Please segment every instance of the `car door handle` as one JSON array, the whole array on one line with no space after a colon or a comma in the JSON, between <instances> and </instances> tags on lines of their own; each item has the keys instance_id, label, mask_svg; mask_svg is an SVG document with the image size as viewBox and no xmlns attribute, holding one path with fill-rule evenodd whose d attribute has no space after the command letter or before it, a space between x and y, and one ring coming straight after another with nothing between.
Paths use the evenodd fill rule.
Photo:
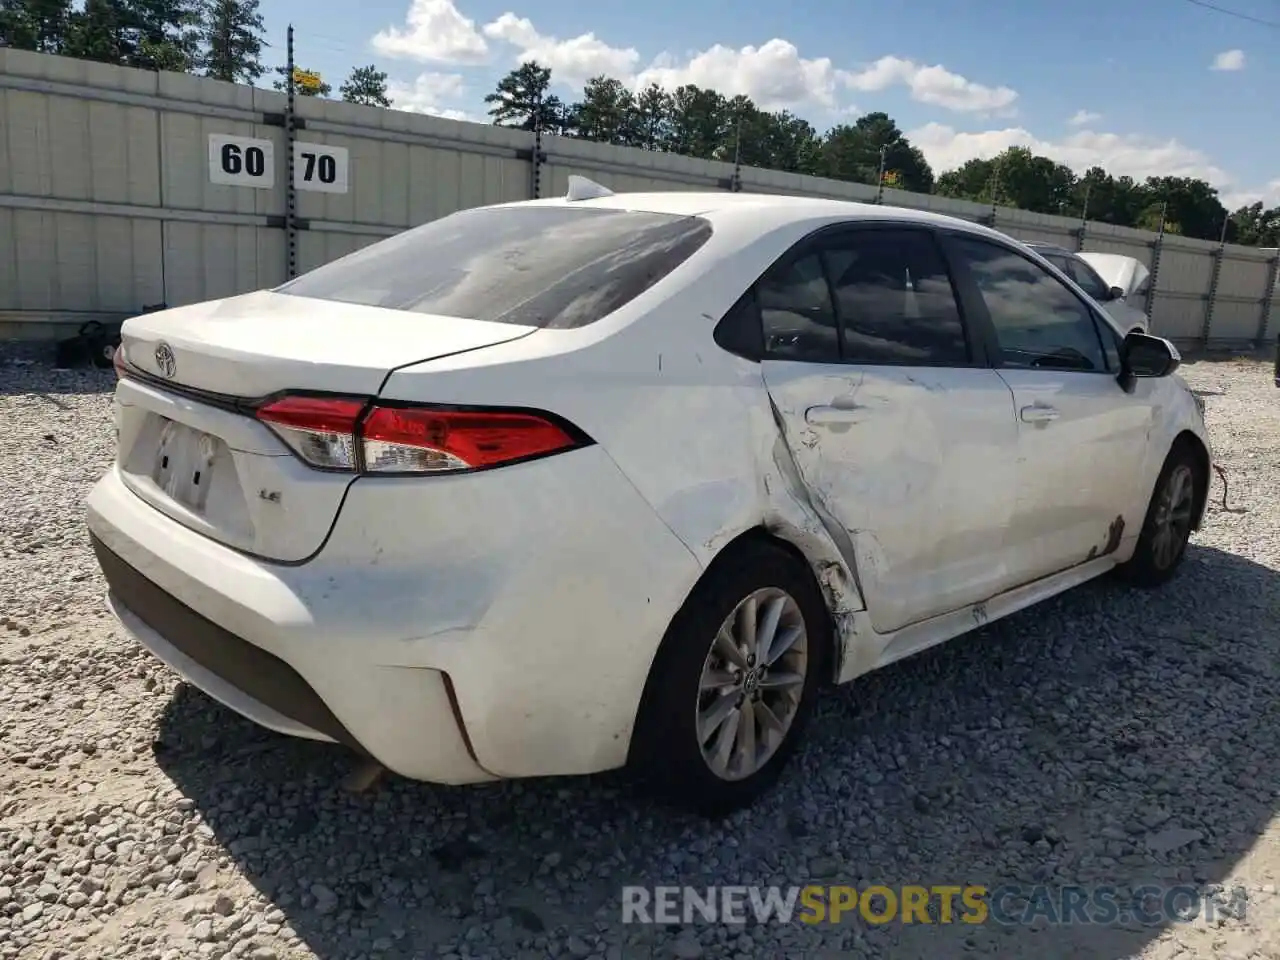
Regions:
<instances>
[{"instance_id":1,"label":"car door handle","mask_svg":"<svg viewBox=\"0 0 1280 960\"><path fill-rule=\"evenodd\" d=\"M858 409L833 406L829 405L809 407L805 412L805 422L812 426L847 424L854 423L858 416Z\"/></svg>"},{"instance_id":2,"label":"car door handle","mask_svg":"<svg viewBox=\"0 0 1280 960\"><path fill-rule=\"evenodd\" d=\"M1022 421L1029 423L1041 423L1048 422L1058 419L1060 415L1058 410L1051 406L1037 403L1032 405L1021 407L1020 414Z\"/></svg>"}]
</instances>

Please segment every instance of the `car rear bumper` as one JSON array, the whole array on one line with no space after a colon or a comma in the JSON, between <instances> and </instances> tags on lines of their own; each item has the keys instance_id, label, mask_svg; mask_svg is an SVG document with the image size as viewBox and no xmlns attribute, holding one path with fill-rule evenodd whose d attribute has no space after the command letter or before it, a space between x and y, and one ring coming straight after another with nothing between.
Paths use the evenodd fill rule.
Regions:
<instances>
[{"instance_id":1,"label":"car rear bumper","mask_svg":"<svg viewBox=\"0 0 1280 960\"><path fill-rule=\"evenodd\" d=\"M130 633L160 659L220 701L267 727L292 735L341 743L363 753L364 749L296 670L279 658L225 630L194 611L150 581L91 535L93 550L109 587L108 604Z\"/></svg>"},{"instance_id":2,"label":"car rear bumper","mask_svg":"<svg viewBox=\"0 0 1280 960\"><path fill-rule=\"evenodd\" d=\"M504 777L591 773L625 763L635 713L653 655L669 621L700 572L692 556L624 479L602 449L581 450L568 479L545 462L471 477L385 484L356 482L322 552L308 564L288 565L256 560L183 527L136 497L113 468L89 497L89 526L115 614L140 643L206 693L255 722L283 733L345 744L407 777L441 783L469 783ZM525 496L511 496L513 479Z\"/></svg>"},{"instance_id":3,"label":"car rear bumper","mask_svg":"<svg viewBox=\"0 0 1280 960\"><path fill-rule=\"evenodd\" d=\"M485 782L496 778L477 763L467 747L446 676L438 671L367 667L364 684L359 683L360 673L352 674L355 689L371 682L383 684L386 699L371 710L371 705L339 696L335 704L346 716L357 718L359 736L350 729L312 685L291 664L208 620L144 577L94 536L92 543L109 588L108 604L129 633L155 656L213 698L260 725L291 736L340 743L407 776L449 784Z\"/></svg>"}]
</instances>

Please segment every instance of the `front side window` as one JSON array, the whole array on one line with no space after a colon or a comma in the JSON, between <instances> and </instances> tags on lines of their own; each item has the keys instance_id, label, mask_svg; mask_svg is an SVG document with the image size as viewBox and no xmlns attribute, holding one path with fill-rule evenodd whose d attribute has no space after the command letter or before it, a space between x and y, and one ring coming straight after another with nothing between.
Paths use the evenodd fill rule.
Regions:
<instances>
[{"instance_id":1,"label":"front side window","mask_svg":"<svg viewBox=\"0 0 1280 960\"><path fill-rule=\"evenodd\" d=\"M1005 247L977 237L959 236L950 241L958 257L967 267L981 294L995 331L1002 366L1018 368L1045 368L1105 373L1107 366L1098 332L1088 308L1070 289L1041 266Z\"/></svg>"},{"instance_id":2,"label":"front side window","mask_svg":"<svg viewBox=\"0 0 1280 960\"><path fill-rule=\"evenodd\" d=\"M1112 371L1120 371L1120 356L1123 345L1123 337L1110 322L1103 318L1095 315L1094 320L1102 341L1108 369Z\"/></svg>"},{"instance_id":3,"label":"front side window","mask_svg":"<svg viewBox=\"0 0 1280 960\"><path fill-rule=\"evenodd\" d=\"M705 244L713 232L709 222L698 217L562 206L500 206L468 209L404 232L320 267L275 289L279 293L393 309L557 329L582 327L611 314L667 276Z\"/></svg>"}]
</instances>

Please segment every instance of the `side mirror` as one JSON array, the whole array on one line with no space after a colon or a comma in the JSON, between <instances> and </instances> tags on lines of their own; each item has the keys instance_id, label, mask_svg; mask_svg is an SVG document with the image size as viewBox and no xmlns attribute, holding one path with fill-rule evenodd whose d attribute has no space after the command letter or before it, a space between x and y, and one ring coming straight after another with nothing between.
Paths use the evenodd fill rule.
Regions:
<instances>
[{"instance_id":1,"label":"side mirror","mask_svg":"<svg viewBox=\"0 0 1280 960\"><path fill-rule=\"evenodd\" d=\"M1118 300L1122 299L1126 296L1124 289L1117 286L1113 286L1109 288L1108 293L1109 300Z\"/></svg>"},{"instance_id":2,"label":"side mirror","mask_svg":"<svg viewBox=\"0 0 1280 960\"><path fill-rule=\"evenodd\" d=\"M1175 346L1166 339L1138 332L1131 332L1124 339L1121 352L1121 370L1119 379L1126 392L1132 391L1137 378L1161 378L1173 374L1180 364L1182 358Z\"/></svg>"}]
</instances>

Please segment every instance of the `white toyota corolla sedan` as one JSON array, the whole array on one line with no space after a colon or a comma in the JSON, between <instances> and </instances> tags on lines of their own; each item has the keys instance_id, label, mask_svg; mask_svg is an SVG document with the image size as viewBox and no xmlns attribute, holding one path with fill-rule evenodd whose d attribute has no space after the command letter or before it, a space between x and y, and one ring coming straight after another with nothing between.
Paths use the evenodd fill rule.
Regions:
<instances>
[{"instance_id":1,"label":"white toyota corolla sedan","mask_svg":"<svg viewBox=\"0 0 1280 960\"><path fill-rule=\"evenodd\" d=\"M928 213L816 199L688 192L615 195L577 182L569 197L468 209L384 240L270 290L131 318L117 360L118 460L89 496L88 523L116 616L141 644L205 692L266 728L346 745L405 777L448 784L629 768L668 800L713 815L743 807L774 781L798 744L820 688L857 677L1114 570L1143 587L1172 576L1204 514L1211 455L1202 416L1167 340L1116 330L1095 303L1018 242L974 224Z\"/></svg>"}]
</instances>

